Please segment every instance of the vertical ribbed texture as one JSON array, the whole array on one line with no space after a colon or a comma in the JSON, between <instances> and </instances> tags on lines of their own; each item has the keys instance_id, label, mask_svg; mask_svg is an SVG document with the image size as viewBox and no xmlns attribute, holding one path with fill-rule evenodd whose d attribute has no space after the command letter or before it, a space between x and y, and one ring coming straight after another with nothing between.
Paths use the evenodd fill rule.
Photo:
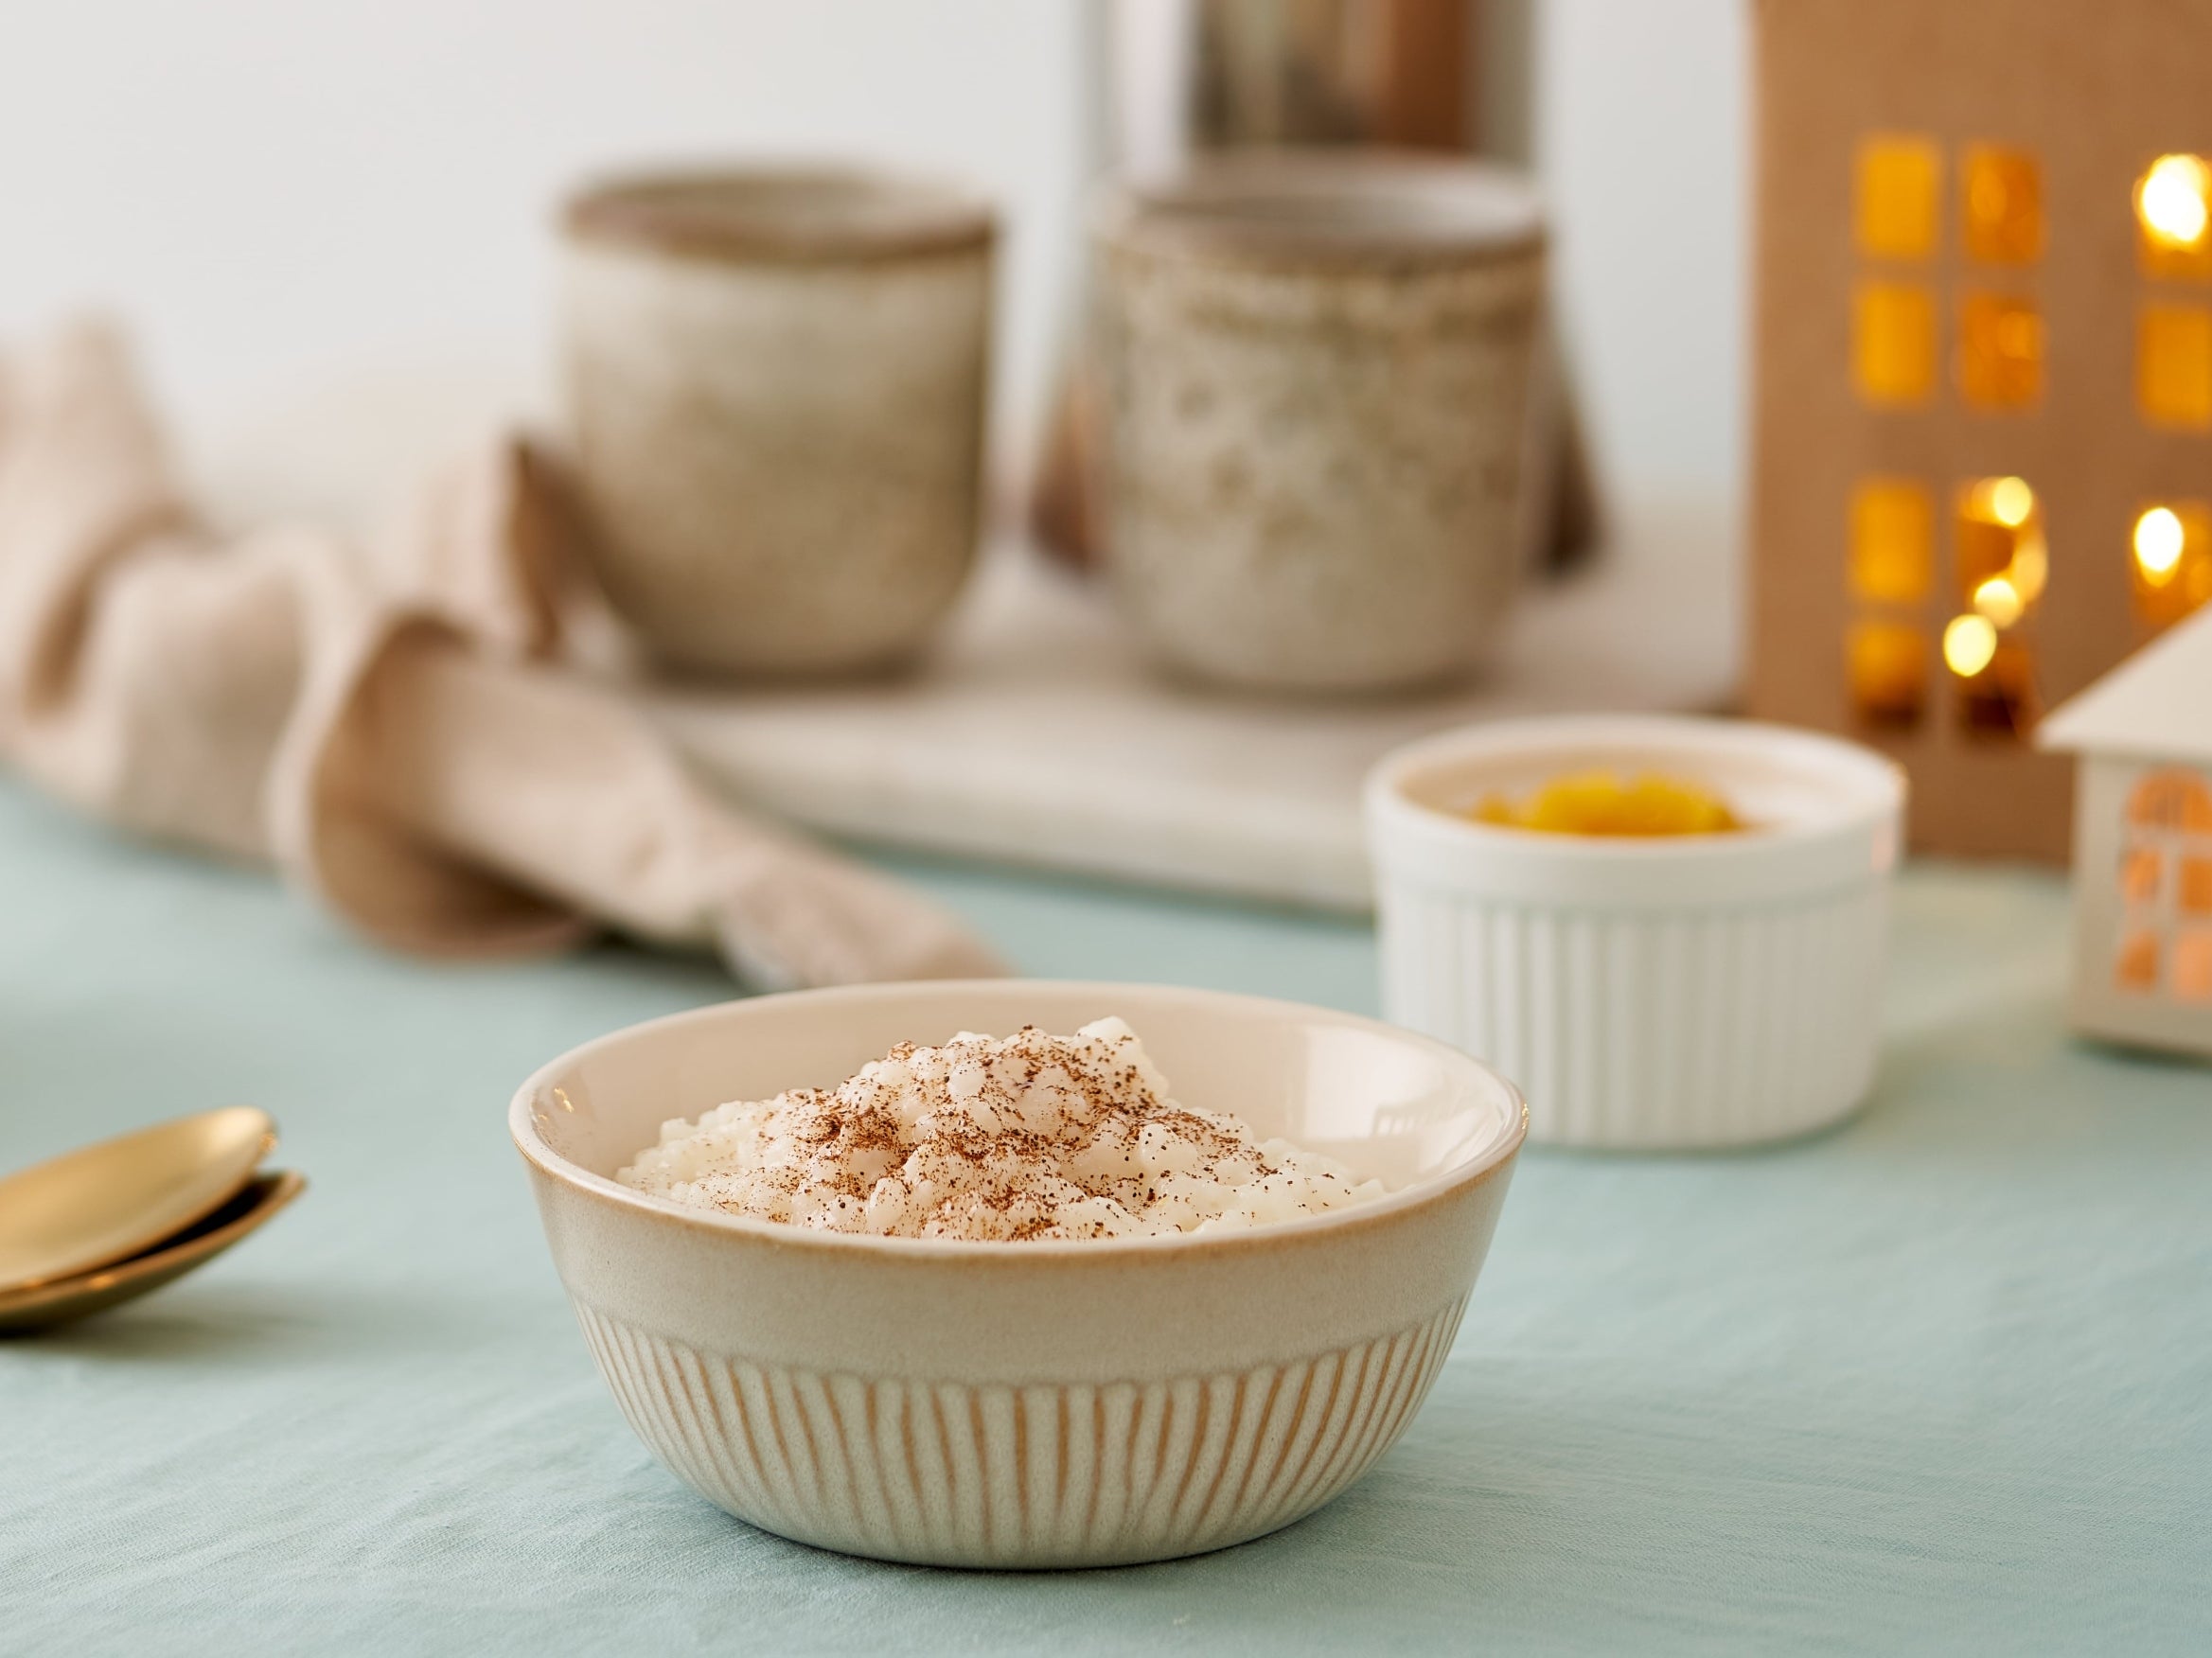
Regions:
<instances>
[{"instance_id":1,"label":"vertical ribbed texture","mask_svg":"<svg viewBox=\"0 0 2212 1658\"><path fill-rule=\"evenodd\" d=\"M625 1416L649 1447L685 1483L733 1514L785 1536L850 1553L934 1564L1011 1567L1086 1565L1159 1560L1225 1546L1268 1532L1315 1509L1353 1483L1389 1448L1418 1409L1454 1339L1464 1296L1418 1325L1372 1341L1280 1366L1165 1383L1013 1386L833 1376L710 1355L576 1304L586 1339Z\"/></svg>"},{"instance_id":2,"label":"vertical ribbed texture","mask_svg":"<svg viewBox=\"0 0 2212 1658\"><path fill-rule=\"evenodd\" d=\"M1832 1122L1857 1104L1870 1084L1875 1054L1885 894L1877 881L1809 901L1685 914L1635 909L1570 911L1517 908L1392 878L1380 891L1384 1010L1391 1021L1442 1039L1493 1065L1520 1086L1529 1101L1531 1139L1556 1144L1623 1147L1718 1145L1783 1137Z\"/></svg>"}]
</instances>

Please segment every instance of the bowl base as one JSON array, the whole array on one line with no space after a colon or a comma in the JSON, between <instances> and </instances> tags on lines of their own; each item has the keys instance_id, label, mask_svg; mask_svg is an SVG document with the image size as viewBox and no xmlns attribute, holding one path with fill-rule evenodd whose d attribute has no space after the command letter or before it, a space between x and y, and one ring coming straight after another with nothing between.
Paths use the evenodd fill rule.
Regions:
<instances>
[{"instance_id":1,"label":"bowl base","mask_svg":"<svg viewBox=\"0 0 2212 1658\"><path fill-rule=\"evenodd\" d=\"M650 1449L685 1485L737 1518L778 1536L836 1552L906 1563L1018 1571L1133 1564L1214 1551L1273 1532L1315 1511L1360 1478L1410 1423L1440 1370L1466 1305L1465 1294L1419 1323L1348 1348L1232 1373L1162 1381L1025 1385L839 1375L707 1353L576 1303L587 1342L626 1417Z\"/></svg>"}]
</instances>

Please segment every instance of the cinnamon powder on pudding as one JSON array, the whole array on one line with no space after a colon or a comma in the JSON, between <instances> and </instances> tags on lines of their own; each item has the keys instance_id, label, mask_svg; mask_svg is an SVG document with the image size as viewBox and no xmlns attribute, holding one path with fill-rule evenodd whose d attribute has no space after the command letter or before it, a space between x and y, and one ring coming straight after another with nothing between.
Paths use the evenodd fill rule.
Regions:
<instances>
[{"instance_id":1,"label":"cinnamon powder on pudding","mask_svg":"<svg viewBox=\"0 0 2212 1658\"><path fill-rule=\"evenodd\" d=\"M1276 1138L1261 1143L1240 1118L1178 1104L1127 1024L1107 1017L1063 1037L1028 1027L1005 1038L963 1032L938 1048L903 1044L834 1088L794 1088L765 1102L731 1102L692 1121L675 1120L616 1177L625 1184L681 1205L828 1230L881 1235L1018 1242L1224 1230L1257 1226L1378 1198L1384 1190L1326 1157Z\"/></svg>"}]
</instances>

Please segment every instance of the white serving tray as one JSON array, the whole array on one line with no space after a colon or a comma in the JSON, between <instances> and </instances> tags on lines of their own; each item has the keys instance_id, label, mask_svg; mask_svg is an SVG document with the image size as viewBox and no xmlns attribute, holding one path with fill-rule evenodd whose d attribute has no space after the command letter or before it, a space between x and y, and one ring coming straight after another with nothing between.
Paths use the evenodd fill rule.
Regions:
<instances>
[{"instance_id":1,"label":"white serving tray","mask_svg":"<svg viewBox=\"0 0 2212 1658\"><path fill-rule=\"evenodd\" d=\"M921 671L894 682L828 688L650 692L649 702L695 762L740 798L816 828L864 840L1348 911L1370 906L1356 795L1368 765L1398 742L1463 722L1571 710L1707 711L1724 706L1735 684L1735 588L1724 533L1711 515L1685 515L1641 527L1591 573L1528 595L1504 658L1484 682L1438 697L1353 703L1230 697L1161 681L1141 661L1101 591L1013 547L995 548L943 646Z\"/></svg>"}]
</instances>

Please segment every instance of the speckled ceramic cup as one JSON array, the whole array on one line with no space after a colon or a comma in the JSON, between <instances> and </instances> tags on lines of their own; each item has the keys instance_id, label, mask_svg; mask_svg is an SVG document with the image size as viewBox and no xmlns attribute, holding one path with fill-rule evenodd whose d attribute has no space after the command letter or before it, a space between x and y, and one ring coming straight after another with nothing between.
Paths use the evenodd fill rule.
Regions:
<instances>
[{"instance_id":1,"label":"speckled ceramic cup","mask_svg":"<svg viewBox=\"0 0 2212 1658\"><path fill-rule=\"evenodd\" d=\"M1497 637L1516 584L1529 513L1530 396L1543 283L1543 238L1536 197L1515 174L1442 158L1316 150L1224 157L1167 185L1118 187L1096 217L1094 340L1106 409L1098 485L1113 576L1127 614L1163 664L1206 679L1267 691L1374 691L1448 679L1478 666Z\"/></svg>"},{"instance_id":2,"label":"speckled ceramic cup","mask_svg":"<svg viewBox=\"0 0 2212 1658\"><path fill-rule=\"evenodd\" d=\"M1004 1567L1104 1565L1166 1558L1236 1543L1297 1521L1359 1478L1408 1425L1444 1361L1495 1227L1527 1119L1512 1085L1435 1040L1329 1010L1176 987L995 980L866 986L736 1001L614 1032L553 1062L523 1085L509 1112L557 1268L594 1357L628 1420L677 1477L729 1512L787 1537L849 1553L936 1564ZM1258 1130L1329 1155L1389 1189L1374 1202L1243 1231L1083 1242L981 1243L836 1234L673 1206L611 1179L671 1119L799 1085L835 1084L902 1040L935 1044L961 1031L1071 1030L1111 1013L1128 1019L1182 1102L1240 1114Z\"/></svg>"},{"instance_id":3,"label":"speckled ceramic cup","mask_svg":"<svg viewBox=\"0 0 2212 1658\"><path fill-rule=\"evenodd\" d=\"M571 438L602 587L656 658L676 669L742 675L817 676L879 669L917 653L953 603L970 568L978 540L994 222L985 204L948 185L859 171L762 168L624 179L583 191L565 212L564 331Z\"/></svg>"}]
</instances>

